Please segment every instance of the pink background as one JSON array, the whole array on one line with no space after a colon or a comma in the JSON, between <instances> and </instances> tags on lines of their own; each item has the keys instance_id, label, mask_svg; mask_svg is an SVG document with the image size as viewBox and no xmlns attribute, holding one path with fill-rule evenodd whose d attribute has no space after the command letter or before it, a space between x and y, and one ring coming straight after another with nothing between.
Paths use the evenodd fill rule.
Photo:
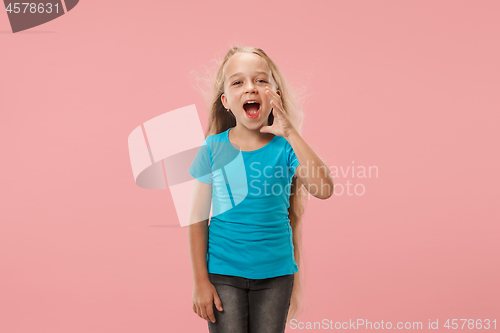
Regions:
<instances>
[{"instance_id":1,"label":"pink background","mask_svg":"<svg viewBox=\"0 0 500 333\"><path fill-rule=\"evenodd\" d=\"M75 332L208 332L207 324L191 310L192 276L186 229L179 226L169 190L143 190L134 183L126 139L133 129L153 117L190 104L196 104L204 130L208 116L198 92L191 86L187 73L223 56L232 42L264 48L296 86L306 88L304 138L331 169L375 165L379 171L370 178L335 177L335 185L363 184L364 195L337 194L325 201L310 197L304 221L307 311L298 318L299 322L366 320L373 322L423 322L425 332L429 321L439 320L440 331L447 319L487 319L500 321L500 265L498 189L500 163L498 158L500 93L500 2L496 0L468 1L154 1L84 1L61 18L24 32L12 34L5 10L0 13L1 216L0 233L0 332Z\"/></svg>"}]
</instances>

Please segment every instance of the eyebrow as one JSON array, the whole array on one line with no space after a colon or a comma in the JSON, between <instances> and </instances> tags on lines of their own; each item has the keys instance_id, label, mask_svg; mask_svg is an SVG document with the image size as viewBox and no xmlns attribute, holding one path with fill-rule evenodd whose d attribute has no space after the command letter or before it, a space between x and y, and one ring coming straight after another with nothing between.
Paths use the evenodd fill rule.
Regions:
<instances>
[{"instance_id":1,"label":"eyebrow","mask_svg":"<svg viewBox=\"0 0 500 333\"><path fill-rule=\"evenodd\" d=\"M256 73L260 74L264 74L268 76L268 73L267 73L263 71L256 71ZM234 74L229 77L230 78L239 74L244 74L240 72L238 72Z\"/></svg>"}]
</instances>

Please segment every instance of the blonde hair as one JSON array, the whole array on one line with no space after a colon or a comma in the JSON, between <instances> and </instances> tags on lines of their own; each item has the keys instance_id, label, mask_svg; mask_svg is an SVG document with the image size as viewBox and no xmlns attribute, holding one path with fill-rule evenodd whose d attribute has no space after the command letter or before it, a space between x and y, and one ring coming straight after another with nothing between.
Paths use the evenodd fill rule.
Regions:
<instances>
[{"instance_id":1,"label":"blonde hair","mask_svg":"<svg viewBox=\"0 0 500 333\"><path fill-rule=\"evenodd\" d=\"M204 97L206 107L209 112L208 127L205 133L205 137L221 133L236 125L236 120L233 114L227 111L224 107L221 100L221 96L224 92L225 72L229 59L235 54L244 52L256 54L266 60L271 72L276 88L280 91L282 104L284 108L290 115L295 128L300 134L304 115L298 99L291 87L278 67L262 49L254 47L233 46L228 51L221 62L216 61L218 69L214 77L210 74L204 77L197 76L196 80L211 82L211 89L207 92L197 87ZM292 319L296 318L302 312L305 307L304 287L304 265L302 243L302 218L305 210L307 191L301 182L294 176L292 180L291 189L289 213L289 219L293 234L294 256L299 269L294 275L294 282L288 315L287 318L287 323ZM271 111L268 121L270 127L273 123L274 117Z\"/></svg>"}]
</instances>

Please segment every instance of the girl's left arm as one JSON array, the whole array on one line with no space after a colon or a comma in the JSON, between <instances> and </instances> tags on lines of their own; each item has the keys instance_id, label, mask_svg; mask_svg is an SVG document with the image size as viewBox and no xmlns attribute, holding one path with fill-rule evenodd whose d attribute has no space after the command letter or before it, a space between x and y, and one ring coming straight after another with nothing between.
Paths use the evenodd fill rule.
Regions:
<instances>
[{"instance_id":1,"label":"girl's left arm","mask_svg":"<svg viewBox=\"0 0 500 333\"><path fill-rule=\"evenodd\" d=\"M294 127L292 123L290 114L284 108L281 102L281 97L278 93L271 90L270 87L266 87L265 93L270 100L270 104L273 109L274 120L272 126L265 126L260 129L260 133L271 133L284 137L291 145L300 164L297 168L295 172L299 180L303 183L310 194L321 199L328 199L334 193L334 185L333 178L330 171L323 162L308 145Z\"/></svg>"},{"instance_id":2,"label":"girl's left arm","mask_svg":"<svg viewBox=\"0 0 500 333\"><path fill-rule=\"evenodd\" d=\"M334 189L334 184L332 175L329 169L324 163L310 147L296 130L293 130L285 139L290 143L300 164L297 168L295 173L297 177L304 185L310 194L320 199L327 199L332 196Z\"/></svg>"}]
</instances>

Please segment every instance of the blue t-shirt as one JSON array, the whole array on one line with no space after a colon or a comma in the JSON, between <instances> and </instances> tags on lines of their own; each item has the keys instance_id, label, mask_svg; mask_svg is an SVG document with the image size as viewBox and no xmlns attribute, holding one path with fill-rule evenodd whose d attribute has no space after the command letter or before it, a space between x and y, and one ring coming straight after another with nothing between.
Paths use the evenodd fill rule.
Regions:
<instances>
[{"instance_id":1,"label":"blue t-shirt","mask_svg":"<svg viewBox=\"0 0 500 333\"><path fill-rule=\"evenodd\" d=\"M207 251L207 269L209 273L237 276L253 279L262 279L296 273L298 269L294 256L293 236L288 213L291 182L299 162L291 146L285 138L275 135L268 144L254 151L240 151L231 144L227 136L231 128L221 133L208 136L203 142L189 170L190 174L201 182L212 184L212 214L209 225Z\"/></svg>"}]
</instances>

